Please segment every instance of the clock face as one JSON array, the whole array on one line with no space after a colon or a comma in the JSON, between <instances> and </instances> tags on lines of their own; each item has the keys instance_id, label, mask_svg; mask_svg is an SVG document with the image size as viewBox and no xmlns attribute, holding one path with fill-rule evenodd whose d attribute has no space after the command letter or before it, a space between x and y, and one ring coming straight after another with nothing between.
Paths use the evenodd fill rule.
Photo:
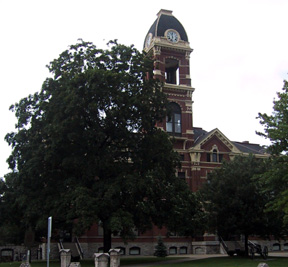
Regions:
<instances>
[{"instance_id":1,"label":"clock face","mask_svg":"<svg viewBox=\"0 0 288 267\"><path fill-rule=\"evenodd\" d=\"M147 49L149 46L150 46L152 38L152 34L150 33L149 33L146 38L146 42L145 45Z\"/></svg>"},{"instance_id":2,"label":"clock face","mask_svg":"<svg viewBox=\"0 0 288 267\"><path fill-rule=\"evenodd\" d=\"M178 42L179 37L178 36L178 35L175 31L171 30L169 30L166 35L168 40L171 42L175 43Z\"/></svg>"}]
</instances>

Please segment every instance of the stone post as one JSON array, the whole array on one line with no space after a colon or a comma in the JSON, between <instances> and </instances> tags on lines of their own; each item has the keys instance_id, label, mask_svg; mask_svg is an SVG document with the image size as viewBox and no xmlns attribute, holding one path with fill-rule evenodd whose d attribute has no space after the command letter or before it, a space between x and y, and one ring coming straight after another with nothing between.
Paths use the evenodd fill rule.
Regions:
<instances>
[{"instance_id":1,"label":"stone post","mask_svg":"<svg viewBox=\"0 0 288 267\"><path fill-rule=\"evenodd\" d=\"M118 249L111 249L109 250L110 256L110 267L119 267L120 265L120 251L122 250Z\"/></svg>"},{"instance_id":2,"label":"stone post","mask_svg":"<svg viewBox=\"0 0 288 267\"><path fill-rule=\"evenodd\" d=\"M71 253L70 249L61 249L60 252L61 263L61 267L68 267L70 265L71 261Z\"/></svg>"},{"instance_id":3,"label":"stone post","mask_svg":"<svg viewBox=\"0 0 288 267\"><path fill-rule=\"evenodd\" d=\"M269 265L265 263L259 263L257 267L269 267Z\"/></svg>"},{"instance_id":4,"label":"stone post","mask_svg":"<svg viewBox=\"0 0 288 267\"><path fill-rule=\"evenodd\" d=\"M108 253L94 253L95 267L108 267L109 255Z\"/></svg>"}]
</instances>

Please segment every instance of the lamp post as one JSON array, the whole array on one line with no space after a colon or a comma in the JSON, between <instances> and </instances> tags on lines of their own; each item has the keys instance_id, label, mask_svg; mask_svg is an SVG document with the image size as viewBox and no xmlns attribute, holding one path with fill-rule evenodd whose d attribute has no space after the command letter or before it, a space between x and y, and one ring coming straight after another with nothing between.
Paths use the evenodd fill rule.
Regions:
<instances>
[{"instance_id":1,"label":"lamp post","mask_svg":"<svg viewBox=\"0 0 288 267\"><path fill-rule=\"evenodd\" d=\"M48 226L47 241L47 267L49 267L49 263L50 249L50 243L51 235L52 223L52 219L51 215L48 219Z\"/></svg>"}]
</instances>

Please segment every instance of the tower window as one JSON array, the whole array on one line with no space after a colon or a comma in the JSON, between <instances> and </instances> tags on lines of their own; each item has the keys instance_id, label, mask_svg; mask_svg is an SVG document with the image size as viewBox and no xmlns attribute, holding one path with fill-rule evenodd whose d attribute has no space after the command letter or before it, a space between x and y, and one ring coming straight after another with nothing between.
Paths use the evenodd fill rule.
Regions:
<instances>
[{"instance_id":1,"label":"tower window","mask_svg":"<svg viewBox=\"0 0 288 267\"><path fill-rule=\"evenodd\" d=\"M166 131L174 135L181 135L181 109L179 105L175 103L170 103L169 106L170 110L170 114L166 117Z\"/></svg>"},{"instance_id":2,"label":"tower window","mask_svg":"<svg viewBox=\"0 0 288 267\"><path fill-rule=\"evenodd\" d=\"M179 65L178 60L169 58L165 60L165 79L166 83L175 84L177 84L177 81L179 81Z\"/></svg>"}]
</instances>

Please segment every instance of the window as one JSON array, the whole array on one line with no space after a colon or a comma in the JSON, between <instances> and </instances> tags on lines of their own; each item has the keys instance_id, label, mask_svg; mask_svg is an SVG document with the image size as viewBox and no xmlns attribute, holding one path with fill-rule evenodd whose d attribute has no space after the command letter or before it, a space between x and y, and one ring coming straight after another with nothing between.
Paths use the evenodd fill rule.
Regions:
<instances>
[{"instance_id":1,"label":"window","mask_svg":"<svg viewBox=\"0 0 288 267\"><path fill-rule=\"evenodd\" d=\"M1 260L5 262L6 261L13 261L14 255L14 251L13 249L5 248L1 250L0 259Z\"/></svg>"},{"instance_id":2,"label":"window","mask_svg":"<svg viewBox=\"0 0 288 267\"><path fill-rule=\"evenodd\" d=\"M180 161L184 161L185 159L184 154L180 154L179 157Z\"/></svg>"},{"instance_id":3,"label":"window","mask_svg":"<svg viewBox=\"0 0 288 267\"><path fill-rule=\"evenodd\" d=\"M273 251L280 251L280 244L279 243L275 243L274 245L273 243Z\"/></svg>"},{"instance_id":4,"label":"window","mask_svg":"<svg viewBox=\"0 0 288 267\"><path fill-rule=\"evenodd\" d=\"M218 162L217 150L215 149L214 148L212 155L212 161L214 162Z\"/></svg>"},{"instance_id":5,"label":"window","mask_svg":"<svg viewBox=\"0 0 288 267\"><path fill-rule=\"evenodd\" d=\"M187 254L187 247L185 246L181 246L183 247L180 247L179 253L182 254Z\"/></svg>"},{"instance_id":6,"label":"window","mask_svg":"<svg viewBox=\"0 0 288 267\"><path fill-rule=\"evenodd\" d=\"M177 254L177 247L170 247L169 250L169 255L173 255Z\"/></svg>"},{"instance_id":7,"label":"window","mask_svg":"<svg viewBox=\"0 0 288 267\"><path fill-rule=\"evenodd\" d=\"M223 154L219 154L218 157L219 155L219 162L222 162L223 160Z\"/></svg>"},{"instance_id":8,"label":"window","mask_svg":"<svg viewBox=\"0 0 288 267\"><path fill-rule=\"evenodd\" d=\"M129 249L129 254L132 255L140 255L140 248L138 247L133 247Z\"/></svg>"},{"instance_id":9,"label":"window","mask_svg":"<svg viewBox=\"0 0 288 267\"><path fill-rule=\"evenodd\" d=\"M179 65L178 60L170 58L169 58L165 60L165 79L166 83L174 84L178 84L177 83L179 79Z\"/></svg>"},{"instance_id":10,"label":"window","mask_svg":"<svg viewBox=\"0 0 288 267\"><path fill-rule=\"evenodd\" d=\"M211 158L210 153L207 153L207 162L210 162L211 160Z\"/></svg>"},{"instance_id":11,"label":"window","mask_svg":"<svg viewBox=\"0 0 288 267\"><path fill-rule=\"evenodd\" d=\"M212 152L206 154L207 158L207 162L220 162L220 164L223 160L223 154L220 154L218 150L219 149L214 148L212 151Z\"/></svg>"},{"instance_id":12,"label":"window","mask_svg":"<svg viewBox=\"0 0 288 267\"><path fill-rule=\"evenodd\" d=\"M186 175L185 176L185 172L178 172L178 177L184 179L185 179Z\"/></svg>"},{"instance_id":13,"label":"window","mask_svg":"<svg viewBox=\"0 0 288 267\"><path fill-rule=\"evenodd\" d=\"M166 131L174 135L181 135L181 127L182 129L181 122L181 109L179 105L175 103L169 103L170 113L171 114L166 117Z\"/></svg>"}]
</instances>

